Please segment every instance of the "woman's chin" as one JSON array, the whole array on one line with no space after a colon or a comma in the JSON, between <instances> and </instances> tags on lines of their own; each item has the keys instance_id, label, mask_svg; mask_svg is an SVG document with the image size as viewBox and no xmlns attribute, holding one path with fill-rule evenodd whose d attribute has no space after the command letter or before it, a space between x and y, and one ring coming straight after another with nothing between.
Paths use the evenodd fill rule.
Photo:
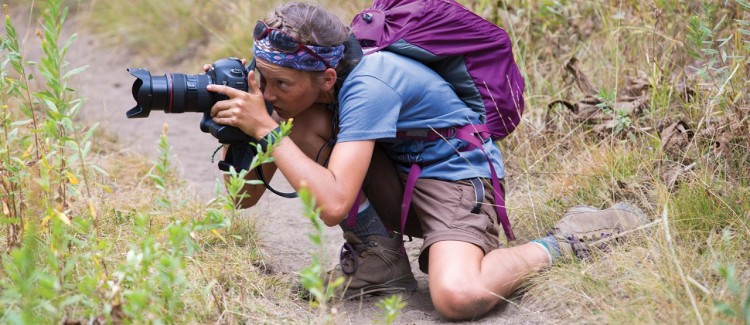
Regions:
<instances>
[{"instance_id":1,"label":"woman's chin","mask_svg":"<svg viewBox=\"0 0 750 325\"><path fill-rule=\"evenodd\" d=\"M283 110L280 109L276 107L273 107L273 109L279 117L283 120L285 120L289 118L288 114Z\"/></svg>"},{"instance_id":2,"label":"woman's chin","mask_svg":"<svg viewBox=\"0 0 750 325\"><path fill-rule=\"evenodd\" d=\"M296 116L296 114L291 114L288 112L281 110L276 110L277 113L281 120L287 120Z\"/></svg>"}]
</instances>

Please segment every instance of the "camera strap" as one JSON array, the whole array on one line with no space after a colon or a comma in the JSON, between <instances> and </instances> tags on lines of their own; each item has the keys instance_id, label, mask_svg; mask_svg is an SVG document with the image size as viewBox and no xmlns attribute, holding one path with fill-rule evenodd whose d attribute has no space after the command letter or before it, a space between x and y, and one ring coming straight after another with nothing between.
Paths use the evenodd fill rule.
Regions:
<instances>
[{"instance_id":1,"label":"camera strap","mask_svg":"<svg viewBox=\"0 0 750 325\"><path fill-rule=\"evenodd\" d=\"M268 190L277 195L286 198L297 198L298 196L296 192L290 192L288 193L280 192L276 190L271 186L269 182L267 182L263 174L262 167L263 166L258 166L255 170L258 177L261 180Z\"/></svg>"},{"instance_id":2,"label":"camera strap","mask_svg":"<svg viewBox=\"0 0 750 325\"><path fill-rule=\"evenodd\" d=\"M246 142L234 142L228 145L228 150L224 160L218 162L218 166L220 170L228 172L232 166L236 171L249 169L249 168L256 153L255 147ZM287 193L281 192L273 188L265 178L262 171L262 166L255 169L257 177L261 180L265 187L275 194L285 198L297 198L297 192L291 192Z\"/></svg>"}]
</instances>

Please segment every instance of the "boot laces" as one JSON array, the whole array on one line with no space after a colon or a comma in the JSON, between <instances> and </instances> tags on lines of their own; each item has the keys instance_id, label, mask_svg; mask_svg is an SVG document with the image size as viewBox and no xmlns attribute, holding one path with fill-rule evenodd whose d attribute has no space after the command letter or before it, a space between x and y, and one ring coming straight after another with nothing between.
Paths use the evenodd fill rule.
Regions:
<instances>
[{"instance_id":1,"label":"boot laces","mask_svg":"<svg viewBox=\"0 0 750 325\"><path fill-rule=\"evenodd\" d=\"M349 242L345 242L342 246L340 253L340 263L342 272L347 275L351 275L355 273L358 269L359 261L359 256L367 251L372 247L378 246L376 241L369 241L359 244L353 244Z\"/></svg>"}]
</instances>

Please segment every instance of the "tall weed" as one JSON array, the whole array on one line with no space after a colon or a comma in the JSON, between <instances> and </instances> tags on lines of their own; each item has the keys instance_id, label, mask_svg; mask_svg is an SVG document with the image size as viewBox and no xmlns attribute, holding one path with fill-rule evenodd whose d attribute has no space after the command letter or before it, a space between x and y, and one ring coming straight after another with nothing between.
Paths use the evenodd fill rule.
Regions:
<instances>
[{"instance_id":1,"label":"tall weed","mask_svg":"<svg viewBox=\"0 0 750 325\"><path fill-rule=\"evenodd\" d=\"M86 130L73 122L82 104L82 100L71 97L73 90L67 84L70 77L83 71L85 67L69 69L63 60L75 36L62 44L58 43L62 25L67 15L67 10L61 9L59 1L47 1L44 6L40 37L44 54L39 63L27 61L23 58L16 33L10 17L6 15L6 37L3 41L3 48L7 54L3 63L3 82L7 87L2 95L5 143L2 153L3 165L9 176L4 178L2 202L9 218L17 221L9 226L9 233L18 233L18 225L23 225L25 216L46 213L64 214L73 201L91 202L91 186L89 179L94 171L102 171L96 165L85 163L91 149L91 138L96 126ZM28 71L30 66L38 66L47 88L34 92L29 83L35 76ZM10 76L5 68L10 63L16 74ZM8 239L19 237L9 234ZM8 110L15 106L20 110ZM35 223L40 220L28 220Z\"/></svg>"},{"instance_id":2,"label":"tall weed","mask_svg":"<svg viewBox=\"0 0 750 325\"><path fill-rule=\"evenodd\" d=\"M344 278L329 278L335 273L326 274L324 269L326 256L323 247L323 224L319 217L320 213L320 209L315 207L315 199L307 189L304 188L298 192L300 200L302 200L305 211L304 216L310 221L313 226L313 231L308 235L316 251L312 251L312 259L309 265L300 271L300 275L301 283L304 289L309 292L311 305L317 308L319 312L317 322L325 324L334 322L334 316L329 306L329 301L334 297L337 288L341 287L344 283Z\"/></svg>"}]
</instances>

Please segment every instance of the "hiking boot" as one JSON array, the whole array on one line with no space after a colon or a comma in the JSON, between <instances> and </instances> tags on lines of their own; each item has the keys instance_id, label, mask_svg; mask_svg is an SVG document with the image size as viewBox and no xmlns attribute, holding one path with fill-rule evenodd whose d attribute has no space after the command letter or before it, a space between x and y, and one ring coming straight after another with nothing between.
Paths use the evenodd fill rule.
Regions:
<instances>
[{"instance_id":1,"label":"hiking boot","mask_svg":"<svg viewBox=\"0 0 750 325\"><path fill-rule=\"evenodd\" d=\"M625 234L643 225L648 221L644 213L637 207L626 203L620 202L608 209L602 210L587 206L577 206L568 210L554 228L552 234L557 238L560 251L563 257L577 257L583 259L591 258L591 248L606 249L613 240L622 240Z\"/></svg>"},{"instance_id":2,"label":"hiking boot","mask_svg":"<svg viewBox=\"0 0 750 325\"><path fill-rule=\"evenodd\" d=\"M333 271L332 280L343 276L346 280L343 285L346 292L344 299L367 295L376 295L411 292L417 288L417 283L412 273L408 258L402 251L402 238L398 235L392 235L388 238L380 236L369 236L364 243L351 232L344 232L345 243L342 248L340 256L340 265Z\"/></svg>"}]
</instances>

